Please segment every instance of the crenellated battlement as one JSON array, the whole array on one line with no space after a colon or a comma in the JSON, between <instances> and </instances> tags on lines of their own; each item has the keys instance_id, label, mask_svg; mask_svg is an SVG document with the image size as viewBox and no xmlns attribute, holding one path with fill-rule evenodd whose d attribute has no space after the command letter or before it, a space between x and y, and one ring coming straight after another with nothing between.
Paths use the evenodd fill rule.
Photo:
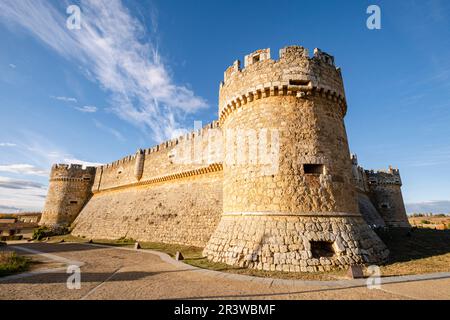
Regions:
<instances>
[{"instance_id":1,"label":"crenellated battlement","mask_svg":"<svg viewBox=\"0 0 450 320\"><path fill-rule=\"evenodd\" d=\"M399 169L395 168L392 168L392 166L389 166L388 170L365 170L365 171L369 185L397 185L401 186L402 184Z\"/></svg>"},{"instance_id":2,"label":"crenellated battlement","mask_svg":"<svg viewBox=\"0 0 450 320\"><path fill-rule=\"evenodd\" d=\"M334 66L334 57L316 48L313 57L309 57L308 50L300 46L288 46L280 50L279 60L270 59L270 49L261 49L245 56L244 69L240 67L240 61L236 60L224 73L224 81L220 83L219 104L219 119L222 124L228 114L252 101L273 96L294 96L300 98L306 98L314 95L318 95L336 102L341 106L342 116L346 114L346 102L342 78L340 70Z\"/></svg>"},{"instance_id":3,"label":"crenellated battlement","mask_svg":"<svg viewBox=\"0 0 450 320\"><path fill-rule=\"evenodd\" d=\"M194 130L188 133L182 135L176 138L165 141L157 145L150 148L142 149L143 155L152 155L156 153L166 151L176 146L185 141L190 141L196 138L205 136L209 133L211 129L216 129L220 128L219 121L216 120L204 126L200 129ZM107 164L98 167L103 170L106 170L114 168L115 169L123 165L134 163L139 153L138 152L132 155L129 155L123 158Z\"/></svg>"},{"instance_id":4,"label":"crenellated battlement","mask_svg":"<svg viewBox=\"0 0 450 320\"><path fill-rule=\"evenodd\" d=\"M88 177L93 177L96 171L96 167L91 166L83 167L83 165L77 164L53 164L50 175L50 180L57 179L84 179Z\"/></svg>"}]
</instances>

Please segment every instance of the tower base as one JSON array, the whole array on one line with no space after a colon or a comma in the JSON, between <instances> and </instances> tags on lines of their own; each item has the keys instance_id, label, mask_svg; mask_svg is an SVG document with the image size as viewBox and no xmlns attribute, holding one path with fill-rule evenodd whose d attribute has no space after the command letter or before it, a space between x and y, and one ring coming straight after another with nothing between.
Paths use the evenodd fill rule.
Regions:
<instances>
[{"instance_id":1,"label":"tower base","mask_svg":"<svg viewBox=\"0 0 450 320\"><path fill-rule=\"evenodd\" d=\"M386 261L389 251L374 231L369 228L360 215L347 215L339 213L332 216L328 213L311 215L254 214L242 213L244 214L224 214L216 230L203 251L203 255L213 262L219 262L231 265L269 271L304 272L318 272L347 267L356 264L380 264Z\"/></svg>"}]
</instances>

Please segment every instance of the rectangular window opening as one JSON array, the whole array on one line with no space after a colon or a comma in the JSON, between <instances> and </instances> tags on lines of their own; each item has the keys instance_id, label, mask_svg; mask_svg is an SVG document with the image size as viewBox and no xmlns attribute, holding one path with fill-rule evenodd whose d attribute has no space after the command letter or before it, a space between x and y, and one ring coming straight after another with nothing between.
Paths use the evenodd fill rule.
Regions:
<instances>
[{"instance_id":1,"label":"rectangular window opening","mask_svg":"<svg viewBox=\"0 0 450 320\"><path fill-rule=\"evenodd\" d=\"M312 255L314 259L315 258L318 259L322 257L330 257L334 256L335 253L333 247L332 242L326 241L310 241Z\"/></svg>"},{"instance_id":2,"label":"rectangular window opening","mask_svg":"<svg viewBox=\"0 0 450 320\"><path fill-rule=\"evenodd\" d=\"M253 57L252 62L255 63L260 61L260 56L258 55L254 56Z\"/></svg>"},{"instance_id":3,"label":"rectangular window opening","mask_svg":"<svg viewBox=\"0 0 450 320\"><path fill-rule=\"evenodd\" d=\"M308 80L289 80L289 83L290 85L303 86L309 85L310 81Z\"/></svg>"},{"instance_id":4,"label":"rectangular window opening","mask_svg":"<svg viewBox=\"0 0 450 320\"><path fill-rule=\"evenodd\" d=\"M318 175L323 174L323 165L321 164L305 164L303 165L304 173L307 174L316 174Z\"/></svg>"},{"instance_id":5,"label":"rectangular window opening","mask_svg":"<svg viewBox=\"0 0 450 320\"><path fill-rule=\"evenodd\" d=\"M75 200L71 200L70 203L71 204L76 204L79 202Z\"/></svg>"}]
</instances>

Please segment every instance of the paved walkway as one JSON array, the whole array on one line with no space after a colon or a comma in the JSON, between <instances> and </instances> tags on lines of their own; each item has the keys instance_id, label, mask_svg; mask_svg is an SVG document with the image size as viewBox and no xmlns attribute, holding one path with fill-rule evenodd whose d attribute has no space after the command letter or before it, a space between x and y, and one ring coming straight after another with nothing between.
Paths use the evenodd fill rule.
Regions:
<instances>
[{"instance_id":1,"label":"paved walkway","mask_svg":"<svg viewBox=\"0 0 450 320\"><path fill-rule=\"evenodd\" d=\"M61 244L28 243L8 246L9 250L13 249L22 254L31 256L41 261L53 263L52 269L47 269L0 279L0 299L450 299L450 274L435 274L433 280L424 280L419 277L411 277L388 280L395 283L383 283L380 289L369 289L364 285L366 281L299 281L262 279L253 277L214 272L195 268L174 260L162 253L86 244L65 243ZM66 285L67 279L70 275L66 273L67 265L79 266L81 270L81 289L68 290Z\"/></svg>"}]
</instances>

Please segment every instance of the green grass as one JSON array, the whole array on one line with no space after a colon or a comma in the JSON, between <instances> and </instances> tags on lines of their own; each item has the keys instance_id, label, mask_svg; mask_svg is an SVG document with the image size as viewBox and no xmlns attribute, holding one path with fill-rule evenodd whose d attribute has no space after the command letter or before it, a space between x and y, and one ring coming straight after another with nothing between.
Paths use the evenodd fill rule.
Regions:
<instances>
[{"instance_id":1,"label":"green grass","mask_svg":"<svg viewBox=\"0 0 450 320\"><path fill-rule=\"evenodd\" d=\"M14 252L0 252L0 277L22 272L28 270L30 263L30 259L18 255Z\"/></svg>"}]
</instances>

